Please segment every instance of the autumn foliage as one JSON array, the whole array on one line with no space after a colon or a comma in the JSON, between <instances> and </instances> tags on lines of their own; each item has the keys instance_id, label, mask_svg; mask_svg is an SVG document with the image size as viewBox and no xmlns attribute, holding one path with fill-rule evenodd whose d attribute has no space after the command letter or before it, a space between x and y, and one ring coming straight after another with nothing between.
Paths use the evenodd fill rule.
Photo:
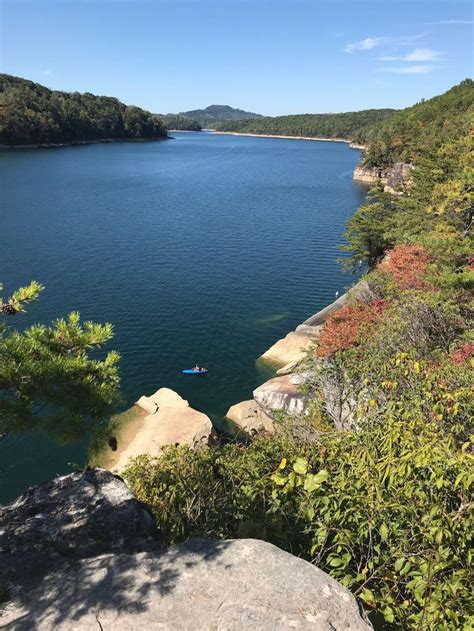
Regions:
<instances>
[{"instance_id":1,"label":"autumn foliage","mask_svg":"<svg viewBox=\"0 0 474 631\"><path fill-rule=\"evenodd\" d=\"M362 329L366 330L368 327L372 326L381 320L382 316L388 305L387 300L375 300L367 304L360 304L345 306L327 318L321 333L317 350L317 355L324 357L329 356L339 351L347 349L353 346L357 341Z\"/></svg>"},{"instance_id":2,"label":"autumn foliage","mask_svg":"<svg viewBox=\"0 0 474 631\"><path fill-rule=\"evenodd\" d=\"M426 278L430 262L430 257L424 248L419 245L408 245L402 244L395 247L387 253L386 260L379 265L383 270L390 273L393 277L397 286L401 289L420 289L429 287Z\"/></svg>"},{"instance_id":3,"label":"autumn foliage","mask_svg":"<svg viewBox=\"0 0 474 631\"><path fill-rule=\"evenodd\" d=\"M467 342L451 353L451 359L454 365L461 365L471 360L474 356L474 343Z\"/></svg>"}]
</instances>

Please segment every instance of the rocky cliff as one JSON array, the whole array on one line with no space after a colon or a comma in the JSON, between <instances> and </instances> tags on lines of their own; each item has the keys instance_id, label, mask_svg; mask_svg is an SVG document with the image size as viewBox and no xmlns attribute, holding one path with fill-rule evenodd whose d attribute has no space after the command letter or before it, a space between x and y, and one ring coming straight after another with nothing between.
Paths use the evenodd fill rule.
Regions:
<instances>
[{"instance_id":1,"label":"rocky cliff","mask_svg":"<svg viewBox=\"0 0 474 631\"><path fill-rule=\"evenodd\" d=\"M251 435L261 431L272 431L272 420L277 412L282 411L294 415L306 413L307 398L300 387L310 375L301 371L300 366L310 348L316 343L325 320L352 300L367 300L369 291L366 281L361 280L346 293L339 297L332 303L310 317L284 338L278 341L260 357L258 361L268 362L280 367L275 377L265 382L253 392L253 400L234 405L227 411L227 417L242 429ZM327 411L337 427L345 430L351 425L353 409L346 397L342 397L340 384L327 382L322 390Z\"/></svg>"},{"instance_id":2,"label":"rocky cliff","mask_svg":"<svg viewBox=\"0 0 474 631\"><path fill-rule=\"evenodd\" d=\"M255 540L230 540L224 541L194 540L168 547L160 546L158 533L147 508L135 500L121 479L104 470L95 469L82 473L75 473L27 490L16 502L0 510L0 628L14 631L47 630L84 631L92 629L121 631L141 628L171 630L251 629L276 630L293 628L317 631L368 631L371 627L361 618L356 601L349 591L316 567L281 550L270 544Z\"/></svg>"},{"instance_id":3,"label":"rocky cliff","mask_svg":"<svg viewBox=\"0 0 474 631\"><path fill-rule=\"evenodd\" d=\"M396 193L401 189L410 185L410 178L413 165L400 162L393 165L392 167L384 169L379 167L369 167L362 165L357 166L354 171L353 178L354 180L368 184L372 184L381 183L384 187L384 191L392 193Z\"/></svg>"}]
</instances>

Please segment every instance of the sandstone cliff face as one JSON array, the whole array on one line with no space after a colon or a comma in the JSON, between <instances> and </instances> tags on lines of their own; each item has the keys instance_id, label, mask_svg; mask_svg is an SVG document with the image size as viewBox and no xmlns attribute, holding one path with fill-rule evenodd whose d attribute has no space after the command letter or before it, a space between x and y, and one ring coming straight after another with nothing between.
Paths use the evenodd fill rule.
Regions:
<instances>
[{"instance_id":1,"label":"sandstone cliff face","mask_svg":"<svg viewBox=\"0 0 474 631\"><path fill-rule=\"evenodd\" d=\"M369 184L374 184L380 182L386 185L386 180L387 176L385 171L382 169L374 167L365 167L360 165L355 168L353 175L353 179L357 181Z\"/></svg>"},{"instance_id":2,"label":"sandstone cliff face","mask_svg":"<svg viewBox=\"0 0 474 631\"><path fill-rule=\"evenodd\" d=\"M0 628L12 631L88 631L92 629L122 631L135 629L192 630L226 630L259 629L265 631L296 629L319 631L368 631L372 628L362 619L355 600L349 591L316 567L267 543L255 540L191 540L186 543L163 548L153 541L154 524L145 507L135 500L122 481L108 472L95 469L82 474L72 474L31 489L0 513L0 592L3 597L0 606Z\"/></svg>"},{"instance_id":3,"label":"sandstone cliff face","mask_svg":"<svg viewBox=\"0 0 474 631\"><path fill-rule=\"evenodd\" d=\"M389 192L393 194L397 194L400 188L406 187L410 185L410 181L411 173L414 167L410 164L402 163L395 163L392 167L385 169L377 167L368 167L361 165L355 168L353 176L354 180L368 184L374 184L379 182L384 185L384 191Z\"/></svg>"}]
</instances>

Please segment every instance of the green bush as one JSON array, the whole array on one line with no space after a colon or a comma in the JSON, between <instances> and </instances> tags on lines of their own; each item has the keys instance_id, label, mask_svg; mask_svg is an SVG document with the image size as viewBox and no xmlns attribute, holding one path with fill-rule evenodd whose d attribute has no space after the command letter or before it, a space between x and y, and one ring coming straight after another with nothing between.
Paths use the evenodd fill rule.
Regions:
<instances>
[{"instance_id":1,"label":"green bush","mask_svg":"<svg viewBox=\"0 0 474 631\"><path fill-rule=\"evenodd\" d=\"M383 614L386 621L405 629L467 629L470 612L470 539L473 525L469 489L474 479L469 469L472 460L467 443L459 449L437 420L426 422L416 409L398 417L387 414L376 415L369 426L356 433L327 432L311 442L296 444L288 439L288 433L259 438L249 446L230 445L193 452L186 447L170 448L158 459L139 457L125 472L126 479L135 494L150 506L168 542L180 541L190 536L229 537L251 536L265 539L316 564L352 590L364 603L367 610Z\"/></svg>"}]
</instances>

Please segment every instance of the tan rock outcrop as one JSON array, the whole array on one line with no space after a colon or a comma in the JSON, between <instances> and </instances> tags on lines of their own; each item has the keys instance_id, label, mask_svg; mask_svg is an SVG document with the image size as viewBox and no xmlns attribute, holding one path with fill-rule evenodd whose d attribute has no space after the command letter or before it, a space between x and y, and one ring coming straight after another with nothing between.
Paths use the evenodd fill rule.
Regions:
<instances>
[{"instance_id":1,"label":"tan rock outcrop","mask_svg":"<svg viewBox=\"0 0 474 631\"><path fill-rule=\"evenodd\" d=\"M149 414L154 414L157 410L157 404L149 397L145 396L141 396L138 400L135 405L139 406L142 409Z\"/></svg>"},{"instance_id":2,"label":"tan rock outcrop","mask_svg":"<svg viewBox=\"0 0 474 631\"><path fill-rule=\"evenodd\" d=\"M307 352L318 338L323 324L326 318L331 314L344 306L347 301L349 294L354 295L354 292L358 292L365 281L361 281L348 292L339 297L332 303L309 318L296 328L295 331L288 333L286 337L278 341L263 354L260 359L264 361L284 366L276 374L284 374L289 372L295 368L297 364L303 360Z\"/></svg>"},{"instance_id":3,"label":"tan rock outcrop","mask_svg":"<svg viewBox=\"0 0 474 631\"><path fill-rule=\"evenodd\" d=\"M130 459L139 455L160 456L164 445L186 444L194 448L209 444L214 436L213 426L209 418L204 414L190 407L188 402L180 397L176 392L166 388L162 388L149 397L141 397L147 399L146 404L152 403L157 407L155 412L142 417L134 428L133 435L127 437L123 444L119 443L113 464L109 467L114 471L120 471L124 469Z\"/></svg>"},{"instance_id":4,"label":"tan rock outcrop","mask_svg":"<svg viewBox=\"0 0 474 631\"><path fill-rule=\"evenodd\" d=\"M279 340L260 357L264 360L271 363L287 365L294 365L303 359L306 353L314 342L315 337L317 336L317 332L303 332L293 331L287 334L285 338Z\"/></svg>"},{"instance_id":5,"label":"tan rock outcrop","mask_svg":"<svg viewBox=\"0 0 474 631\"><path fill-rule=\"evenodd\" d=\"M368 184L374 184L378 182L385 184L387 183L387 175L385 171L381 168L373 167L357 166L354 171L353 176L354 180Z\"/></svg>"},{"instance_id":6,"label":"tan rock outcrop","mask_svg":"<svg viewBox=\"0 0 474 631\"><path fill-rule=\"evenodd\" d=\"M230 407L225 417L250 435L264 431L273 432L273 419L253 400L240 402Z\"/></svg>"},{"instance_id":7,"label":"tan rock outcrop","mask_svg":"<svg viewBox=\"0 0 474 631\"><path fill-rule=\"evenodd\" d=\"M380 183L384 185L384 191L397 195L401 188L410 186L413 167L413 165L405 163L399 162L388 168L384 169L377 167L369 167L361 165L355 168L353 175L354 180L368 184Z\"/></svg>"},{"instance_id":8,"label":"tan rock outcrop","mask_svg":"<svg viewBox=\"0 0 474 631\"><path fill-rule=\"evenodd\" d=\"M299 374L292 374L280 376L271 379L263 384L253 392L254 400L271 416L274 411L282 410L290 414L299 414L304 412L306 407L307 397L300 391L300 387L306 377L306 372Z\"/></svg>"}]
</instances>

